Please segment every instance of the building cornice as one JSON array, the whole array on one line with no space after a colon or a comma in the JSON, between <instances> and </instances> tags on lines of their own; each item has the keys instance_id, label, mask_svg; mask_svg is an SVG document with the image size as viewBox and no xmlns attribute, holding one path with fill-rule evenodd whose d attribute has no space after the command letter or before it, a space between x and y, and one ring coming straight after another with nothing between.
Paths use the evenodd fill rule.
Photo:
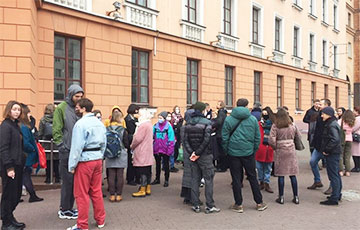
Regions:
<instances>
[{"instance_id":1,"label":"building cornice","mask_svg":"<svg viewBox=\"0 0 360 230\"><path fill-rule=\"evenodd\" d=\"M353 13L355 13L355 8L353 7L348 3L346 3L346 8L352 12Z\"/></svg>"},{"instance_id":2,"label":"building cornice","mask_svg":"<svg viewBox=\"0 0 360 230\"><path fill-rule=\"evenodd\" d=\"M356 33L354 29L348 26L346 26L346 32L352 36L355 36L355 32Z\"/></svg>"}]
</instances>

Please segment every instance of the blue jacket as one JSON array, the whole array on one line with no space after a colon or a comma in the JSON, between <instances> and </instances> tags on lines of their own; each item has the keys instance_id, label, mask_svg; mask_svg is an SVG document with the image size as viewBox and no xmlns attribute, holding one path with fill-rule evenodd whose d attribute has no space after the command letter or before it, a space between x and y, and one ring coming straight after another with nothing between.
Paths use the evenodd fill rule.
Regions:
<instances>
[{"instance_id":1,"label":"blue jacket","mask_svg":"<svg viewBox=\"0 0 360 230\"><path fill-rule=\"evenodd\" d=\"M69 158L69 163L68 167L69 173L76 168L79 162L85 162L102 159L106 148L106 129L102 122L97 118L95 117L93 113L89 113L82 117L75 125L72 132L71 148ZM100 150L90 151L82 151L85 149L93 149L96 148L100 148Z\"/></svg>"},{"instance_id":2,"label":"blue jacket","mask_svg":"<svg viewBox=\"0 0 360 230\"><path fill-rule=\"evenodd\" d=\"M36 144L35 139L30 129L30 128L23 124L21 124L21 131L23 138L23 150L27 157L26 156L26 161L25 166L27 166L31 167L31 166L39 161L37 145Z\"/></svg>"}]
</instances>

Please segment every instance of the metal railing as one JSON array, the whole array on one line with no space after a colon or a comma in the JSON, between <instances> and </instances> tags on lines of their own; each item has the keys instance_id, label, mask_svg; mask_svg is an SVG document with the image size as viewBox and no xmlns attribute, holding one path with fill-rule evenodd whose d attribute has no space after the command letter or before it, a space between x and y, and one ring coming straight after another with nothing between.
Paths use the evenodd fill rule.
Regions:
<instances>
[{"instance_id":1,"label":"metal railing","mask_svg":"<svg viewBox=\"0 0 360 230\"><path fill-rule=\"evenodd\" d=\"M43 148L45 149L45 153L50 153L50 184L53 185L54 183L53 179L54 175L53 176L54 170L54 153L59 153L59 151L58 150L54 150L54 143L53 139L50 140L39 140L40 145L41 144L46 143L50 143L50 149L51 150Z\"/></svg>"}]
</instances>

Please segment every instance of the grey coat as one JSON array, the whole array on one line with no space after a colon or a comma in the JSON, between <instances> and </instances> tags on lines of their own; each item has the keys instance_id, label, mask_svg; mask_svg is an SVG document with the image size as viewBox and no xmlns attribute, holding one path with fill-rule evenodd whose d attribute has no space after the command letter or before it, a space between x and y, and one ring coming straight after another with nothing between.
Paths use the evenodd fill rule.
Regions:
<instances>
[{"instance_id":1,"label":"grey coat","mask_svg":"<svg viewBox=\"0 0 360 230\"><path fill-rule=\"evenodd\" d=\"M298 175L299 171L298 163L296 153L294 141L295 136L300 136L301 139L301 134L295 125L291 125L285 128L277 128L275 124L272 127L270 132L269 143L273 148L275 152L274 154L275 172L275 176L287 176Z\"/></svg>"},{"instance_id":2,"label":"grey coat","mask_svg":"<svg viewBox=\"0 0 360 230\"><path fill-rule=\"evenodd\" d=\"M190 154L187 150L186 152L186 148L183 148L183 161L184 165L182 181L182 187L189 188L191 188L191 179L192 181L191 172L190 159ZM185 126L182 126L180 132L182 141L183 139L184 141L184 136Z\"/></svg>"}]
</instances>

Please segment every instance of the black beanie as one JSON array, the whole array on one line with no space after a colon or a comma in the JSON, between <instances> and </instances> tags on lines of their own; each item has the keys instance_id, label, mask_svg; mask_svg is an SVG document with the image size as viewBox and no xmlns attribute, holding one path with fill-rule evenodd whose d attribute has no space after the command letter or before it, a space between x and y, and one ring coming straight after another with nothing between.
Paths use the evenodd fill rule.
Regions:
<instances>
[{"instance_id":1,"label":"black beanie","mask_svg":"<svg viewBox=\"0 0 360 230\"><path fill-rule=\"evenodd\" d=\"M321 112L330 116L333 117L335 112L333 108L329 106L324 108L321 110Z\"/></svg>"},{"instance_id":2,"label":"black beanie","mask_svg":"<svg viewBox=\"0 0 360 230\"><path fill-rule=\"evenodd\" d=\"M200 101L196 102L193 108L195 109L193 110L197 110L201 112L205 110L206 106L203 102L198 102Z\"/></svg>"}]
</instances>

